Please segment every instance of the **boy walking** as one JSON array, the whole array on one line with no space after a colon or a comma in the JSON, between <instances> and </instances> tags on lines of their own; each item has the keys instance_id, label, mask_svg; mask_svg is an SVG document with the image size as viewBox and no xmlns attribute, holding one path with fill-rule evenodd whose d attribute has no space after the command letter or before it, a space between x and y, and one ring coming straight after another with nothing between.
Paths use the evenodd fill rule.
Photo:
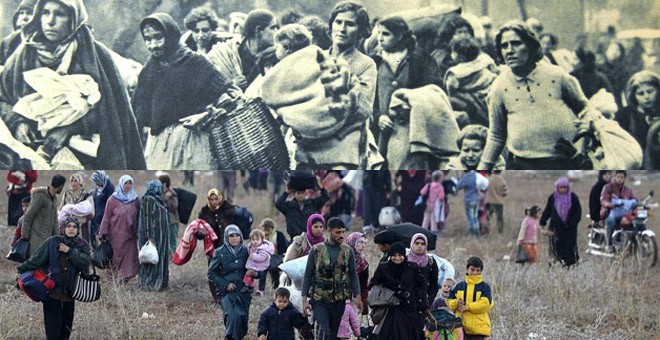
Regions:
<instances>
[{"instance_id":1,"label":"boy walking","mask_svg":"<svg viewBox=\"0 0 660 340\"><path fill-rule=\"evenodd\" d=\"M300 329L305 326L309 327L307 319L290 303L290 293L287 288L281 287L276 290L274 302L261 315L258 324L258 332L259 340L295 340L295 335L294 328Z\"/></svg>"},{"instance_id":2,"label":"boy walking","mask_svg":"<svg viewBox=\"0 0 660 340\"><path fill-rule=\"evenodd\" d=\"M497 229L500 234L503 232L503 227L504 223L503 216L503 203L504 199L508 194L508 188L505 180L501 174L501 170L493 170L493 171L489 179L489 186L487 192L487 219L491 224L494 217Z\"/></svg>"},{"instance_id":3,"label":"boy walking","mask_svg":"<svg viewBox=\"0 0 660 340\"><path fill-rule=\"evenodd\" d=\"M460 282L453 288L447 301L447 305L453 312L462 317L464 333L464 340L481 340L491 336L491 322L488 313L493 306L491 290L490 285L482 280L483 261L478 257L470 257L467 263L467 272L465 280Z\"/></svg>"}]
</instances>

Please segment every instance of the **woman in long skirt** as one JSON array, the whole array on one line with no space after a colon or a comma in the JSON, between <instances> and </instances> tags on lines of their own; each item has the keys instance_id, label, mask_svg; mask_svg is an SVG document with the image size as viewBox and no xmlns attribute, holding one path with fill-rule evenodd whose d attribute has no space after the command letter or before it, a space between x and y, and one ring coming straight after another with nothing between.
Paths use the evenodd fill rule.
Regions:
<instances>
[{"instance_id":1,"label":"woman in long skirt","mask_svg":"<svg viewBox=\"0 0 660 340\"><path fill-rule=\"evenodd\" d=\"M141 248L147 241L151 241L158 251L158 264L141 264L140 269L138 286L143 289L159 291L168 287L169 270L168 265L170 261L168 212L163 201L163 188L162 183L158 180L152 180L147 185L146 193L141 199L139 219L138 236L138 244Z\"/></svg>"}]
</instances>

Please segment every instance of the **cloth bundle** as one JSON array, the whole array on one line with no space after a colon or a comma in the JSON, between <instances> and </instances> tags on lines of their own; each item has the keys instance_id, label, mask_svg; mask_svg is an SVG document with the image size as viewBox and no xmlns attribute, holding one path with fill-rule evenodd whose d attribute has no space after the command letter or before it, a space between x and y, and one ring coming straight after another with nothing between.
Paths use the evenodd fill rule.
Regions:
<instances>
[{"instance_id":1,"label":"cloth bundle","mask_svg":"<svg viewBox=\"0 0 660 340\"><path fill-rule=\"evenodd\" d=\"M270 70L263 80L262 98L268 106L275 110L277 114L285 124L293 129L295 135L307 139L318 139L330 137L339 137L353 130L350 118L354 101L350 101L351 78L344 65L338 64L336 60L316 46L309 46L286 57Z\"/></svg>"},{"instance_id":2,"label":"cloth bundle","mask_svg":"<svg viewBox=\"0 0 660 340\"><path fill-rule=\"evenodd\" d=\"M61 75L47 68L38 68L23 73L24 79L36 92L20 98L12 109L17 113L31 120L38 122L38 129L44 135L54 128L70 125L86 115L93 106L100 101L101 97L98 84L88 75L77 74L71 75Z\"/></svg>"},{"instance_id":3,"label":"cloth bundle","mask_svg":"<svg viewBox=\"0 0 660 340\"><path fill-rule=\"evenodd\" d=\"M207 235L204 239L204 251L208 258L211 258L215 249L213 244L218 238L210 225L202 219L196 219L189 224L185 230L182 238L177 248L173 258L173 263L177 265L182 265L188 262L191 258L197 244L196 232L203 229L207 231Z\"/></svg>"}]
</instances>

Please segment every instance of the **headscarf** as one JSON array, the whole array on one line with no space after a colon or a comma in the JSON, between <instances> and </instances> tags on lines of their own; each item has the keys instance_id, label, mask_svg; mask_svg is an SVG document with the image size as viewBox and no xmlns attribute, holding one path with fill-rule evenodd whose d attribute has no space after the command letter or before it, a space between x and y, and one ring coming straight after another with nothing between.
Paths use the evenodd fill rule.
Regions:
<instances>
[{"instance_id":1,"label":"headscarf","mask_svg":"<svg viewBox=\"0 0 660 340\"><path fill-rule=\"evenodd\" d=\"M86 244L86 241L79 237L80 233L80 222L78 218L74 216L68 216L64 221L64 229L62 229L62 233L61 238L63 243L70 247L78 247ZM75 223L77 228L77 232L75 236L71 237L67 236L65 231L66 227L70 223Z\"/></svg>"},{"instance_id":2,"label":"headscarf","mask_svg":"<svg viewBox=\"0 0 660 340\"><path fill-rule=\"evenodd\" d=\"M67 189L64 196L67 198L65 203L71 203L73 204L81 202L84 198L86 194L84 187L84 183L82 175L79 173L75 173L70 176L70 178L75 178L80 184L80 189L77 190Z\"/></svg>"},{"instance_id":3,"label":"headscarf","mask_svg":"<svg viewBox=\"0 0 660 340\"><path fill-rule=\"evenodd\" d=\"M173 56L183 45L180 41L181 35L181 31L175 20L168 14L164 13L154 13L142 20L140 24L140 33L142 34L144 28L148 25L162 32L165 39L165 49L163 59L167 60Z\"/></svg>"},{"instance_id":4,"label":"headscarf","mask_svg":"<svg viewBox=\"0 0 660 340\"><path fill-rule=\"evenodd\" d=\"M310 244L310 246L314 246L316 244L324 242L325 239L323 235L319 236L314 236L313 232L312 231L312 225L316 222L320 220L323 224L325 228L325 220L323 216L319 214L312 214L308 219L307 223L306 234L307 239Z\"/></svg>"},{"instance_id":5,"label":"headscarf","mask_svg":"<svg viewBox=\"0 0 660 340\"><path fill-rule=\"evenodd\" d=\"M78 47L76 39L78 32L83 26L87 26L88 15L82 0L57 0L58 3L68 8L71 19L70 35L61 41L54 50L43 34L41 23L41 14L46 3L52 0L39 0L34 9L34 14L32 20L26 24L23 30L24 40L27 45L32 45L36 48L38 55L38 59L44 64L50 66L60 64L57 70L63 73L67 73L74 54Z\"/></svg>"},{"instance_id":6,"label":"headscarf","mask_svg":"<svg viewBox=\"0 0 660 340\"><path fill-rule=\"evenodd\" d=\"M427 238L423 233L417 233L412 236L410 246L410 251L408 255L408 261L415 263L421 268L425 268L429 261L427 251L428 247L428 243ZM415 254L413 250L413 246L416 240L422 238L426 244L425 248L424 253L420 255Z\"/></svg>"},{"instance_id":7,"label":"headscarf","mask_svg":"<svg viewBox=\"0 0 660 340\"><path fill-rule=\"evenodd\" d=\"M572 205L572 198L570 184L569 180L565 177L560 177L556 182L556 189L554 193L554 202L555 208L561 220L565 223L567 223L568 213ZM566 186L568 187L567 193L563 195L559 193L559 187Z\"/></svg>"},{"instance_id":8,"label":"headscarf","mask_svg":"<svg viewBox=\"0 0 660 340\"><path fill-rule=\"evenodd\" d=\"M148 182L145 194L145 196L151 196L155 198L160 202L162 203L163 195L163 187L162 183L158 180L152 180Z\"/></svg>"},{"instance_id":9,"label":"headscarf","mask_svg":"<svg viewBox=\"0 0 660 340\"><path fill-rule=\"evenodd\" d=\"M212 188L214 189L209 190L207 194L207 207L213 212L219 209L219 205L217 208L212 206L210 203L210 199L212 195L216 195L219 199L221 206L224 199L223 194L216 188Z\"/></svg>"},{"instance_id":10,"label":"headscarf","mask_svg":"<svg viewBox=\"0 0 660 340\"><path fill-rule=\"evenodd\" d=\"M109 180L109 176L102 170L96 170L92 175L92 181L97 185L96 190L96 192L100 194L107 185Z\"/></svg>"},{"instance_id":11,"label":"headscarf","mask_svg":"<svg viewBox=\"0 0 660 340\"><path fill-rule=\"evenodd\" d=\"M368 263L364 255L356 250L356 244L359 239L364 238L366 239L366 237L363 233L359 232L352 232L346 239L346 243L352 248L354 252L355 262L355 269L357 274L361 272L368 267Z\"/></svg>"},{"instance_id":12,"label":"headscarf","mask_svg":"<svg viewBox=\"0 0 660 340\"><path fill-rule=\"evenodd\" d=\"M133 187L129 192L124 192L123 189L124 184L129 181L135 184L132 177L129 175L123 175L120 179L113 196L123 203L129 203L137 199L138 195Z\"/></svg>"},{"instance_id":13,"label":"headscarf","mask_svg":"<svg viewBox=\"0 0 660 340\"><path fill-rule=\"evenodd\" d=\"M225 228L224 235L224 242L223 247L225 247L234 255L236 255L240 250L243 246L243 237L241 232L238 226L234 224L230 224ZM235 247L231 246L229 242L229 236L232 234L237 234L240 236L240 240L239 244Z\"/></svg>"},{"instance_id":14,"label":"headscarf","mask_svg":"<svg viewBox=\"0 0 660 340\"><path fill-rule=\"evenodd\" d=\"M33 13L34 13L34 8L37 1L35 0L22 0L18 8L14 14L12 19L12 23L15 30L17 29L16 22L20 11L23 10L29 11Z\"/></svg>"},{"instance_id":15,"label":"headscarf","mask_svg":"<svg viewBox=\"0 0 660 340\"><path fill-rule=\"evenodd\" d=\"M407 261L406 251L404 244L399 241L393 243L390 248L388 252L389 260L388 258L389 265L395 278L399 278L406 267ZM392 256L397 253L404 256L404 260L399 264L394 263L392 260Z\"/></svg>"}]
</instances>

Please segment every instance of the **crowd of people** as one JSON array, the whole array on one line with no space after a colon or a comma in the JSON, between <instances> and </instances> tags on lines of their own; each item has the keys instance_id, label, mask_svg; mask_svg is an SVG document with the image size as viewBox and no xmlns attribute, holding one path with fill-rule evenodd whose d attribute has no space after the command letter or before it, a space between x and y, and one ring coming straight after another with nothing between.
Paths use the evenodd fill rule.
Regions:
<instances>
[{"instance_id":1,"label":"crowd of people","mask_svg":"<svg viewBox=\"0 0 660 340\"><path fill-rule=\"evenodd\" d=\"M289 168L308 169L332 168L339 169L557 169L658 168L659 127L659 75L643 67L644 48L638 43L628 52L614 35L590 49L583 42L573 51L558 48L558 38L534 18L524 22L515 19L495 28L489 17L475 18L451 6L436 15L434 24L421 30L410 18L393 14L375 20L363 5L348 0L336 4L326 20L293 12L281 17L266 9L256 9L248 13L233 13L229 21L219 18L211 7L194 8L179 25L168 13L151 13L140 22L139 31L151 56L143 67L126 76L126 60L95 39L83 0L23 0L16 12L13 32L2 41L0 96L2 121L12 132L14 139L35 151L29 156L47 160L55 168L64 166L82 169L226 169L215 148L229 148L235 156L253 151L231 149L241 143L227 144L211 131L230 127L217 125L221 114L258 100L265 120L249 122L264 126L271 113L279 123L272 133L286 142ZM31 109L63 93L76 93L75 105L65 102L45 113ZM56 89L48 84L66 84Z\"/></svg>"},{"instance_id":2,"label":"crowd of people","mask_svg":"<svg viewBox=\"0 0 660 340\"><path fill-rule=\"evenodd\" d=\"M137 277L137 287L149 291L163 291L169 288L170 261L179 266L189 261L197 241L202 241L208 261L208 281L213 303L222 308L226 339L242 339L248 334L250 307L254 298L261 299L266 291L275 291L274 302L261 316L257 327L260 339L293 339L296 328L303 336L311 334L318 339L350 338L361 334L359 317L369 315L374 325L367 329L379 339L421 339L445 330L465 339L481 339L491 335L488 312L494 304L490 286L482 280L483 261L475 256L467 261L465 282L449 276L440 283L440 264L431 254L429 233L445 237L445 221L449 215L447 199L465 188L466 236L475 238L490 232L491 223L500 234L504 228L504 207L509 189L501 173L466 171L460 179L446 179L443 171L374 171L353 173L316 171L313 188L301 190L290 185L291 178L282 183L287 189L274 203L284 218L286 227L279 228L273 218L266 218L246 232L240 228L239 207L218 188L209 189L204 205L179 238L178 196L169 174L163 173L148 182L142 197L135 191L136 181L129 175L122 175L115 186L105 171L92 172L93 189L85 189L85 173L74 173L68 179L58 174L53 176L48 187L32 188L26 197L16 188L32 187L38 176L38 172L8 171L9 201L19 201L22 212L8 215L10 225L17 225L14 243L21 239L29 241L28 260L18 267L18 273L60 265L63 271L55 278L57 285L43 308L47 338L68 338L74 318L75 302L68 288L78 273L86 273L100 244L107 241L113 251L106 278L117 284L127 284ZM516 262L532 264L539 262L538 245L543 234L549 239L550 262L569 268L579 264L577 234L583 211L567 177L560 177L545 206L533 205L522 216L517 241L526 258ZM632 190L625 185L627 171L600 171L588 201L594 227L606 227L610 238L622 216L611 213L612 197L635 198ZM388 228L392 221L369 215L364 207L381 208L390 203L401 213L393 222L418 224L419 232L405 240ZM304 277L290 277L279 268L281 264L304 259ZM158 254L157 264L139 261L138 253L146 243L154 244ZM368 236L374 233L373 241L383 255L377 263L367 261ZM361 204L338 210L332 206L343 205L340 187ZM349 233L352 217L363 217L363 230ZM438 317L445 323L448 316L462 318L448 330L438 325ZM364 184L356 191L349 185L355 177ZM301 305L291 305L291 294L300 294ZM261 180L271 172L251 172ZM488 198L491 190L497 191L495 202ZM217 176L217 183L225 183L224 174ZM234 186L242 175L234 173ZM269 275L272 289L266 289ZM307 319L312 314L314 327ZM492 183L485 187L476 182ZM53 265L53 255L60 260ZM408 201L414 201L407 212Z\"/></svg>"}]
</instances>

